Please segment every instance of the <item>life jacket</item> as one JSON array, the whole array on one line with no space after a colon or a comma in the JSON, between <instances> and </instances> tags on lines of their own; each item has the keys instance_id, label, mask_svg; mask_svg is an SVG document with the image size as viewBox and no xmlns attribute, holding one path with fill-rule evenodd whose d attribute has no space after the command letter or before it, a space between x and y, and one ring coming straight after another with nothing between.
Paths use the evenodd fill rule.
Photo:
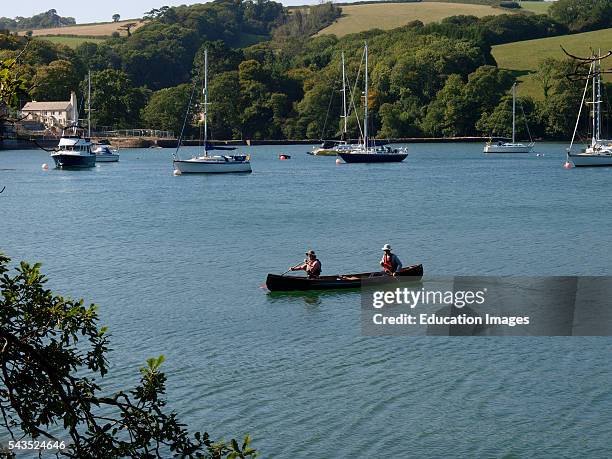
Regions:
<instances>
[{"instance_id":1,"label":"life jacket","mask_svg":"<svg viewBox=\"0 0 612 459\"><path fill-rule=\"evenodd\" d=\"M393 257L390 253L389 255L385 253L383 256L383 265L382 263L383 268L387 271L393 272L394 270L394 266L392 261Z\"/></svg>"},{"instance_id":2,"label":"life jacket","mask_svg":"<svg viewBox=\"0 0 612 459\"><path fill-rule=\"evenodd\" d=\"M312 261L308 260L308 266L307 273L309 277L319 277L321 273L321 265L322 267L320 260L316 259Z\"/></svg>"}]
</instances>

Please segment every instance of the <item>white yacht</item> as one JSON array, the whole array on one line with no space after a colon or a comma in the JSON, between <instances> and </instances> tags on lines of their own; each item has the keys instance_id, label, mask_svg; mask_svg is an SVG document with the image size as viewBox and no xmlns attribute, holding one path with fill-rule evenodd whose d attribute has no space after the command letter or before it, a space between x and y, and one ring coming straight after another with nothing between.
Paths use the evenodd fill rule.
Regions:
<instances>
[{"instance_id":1,"label":"white yacht","mask_svg":"<svg viewBox=\"0 0 612 459\"><path fill-rule=\"evenodd\" d=\"M203 110L204 132L204 154L187 159L181 159L178 154L181 144L180 139L176 151L173 156L173 167L177 173L221 173L252 172L249 155L208 155L209 150L232 150L235 148L227 147L215 147L208 142L207 132L208 124L208 56L207 49L205 49L204 80L204 87L203 91L204 99ZM189 113L189 106L186 112Z\"/></svg>"},{"instance_id":2,"label":"white yacht","mask_svg":"<svg viewBox=\"0 0 612 459\"><path fill-rule=\"evenodd\" d=\"M81 137L78 127L74 126L64 130L60 139L58 149L50 155L58 168L88 168L95 167L96 161L96 155L91 150L91 143L90 139ZM67 129L72 130L72 133L66 133Z\"/></svg>"},{"instance_id":3,"label":"white yacht","mask_svg":"<svg viewBox=\"0 0 612 459\"><path fill-rule=\"evenodd\" d=\"M516 84L515 82L512 88L513 101L512 124L512 142L489 142L485 145L484 150L485 153L532 153L535 144L531 141L529 144L517 143L515 138L516 136Z\"/></svg>"},{"instance_id":4,"label":"white yacht","mask_svg":"<svg viewBox=\"0 0 612 459\"><path fill-rule=\"evenodd\" d=\"M118 162L120 156L117 149L112 149L110 145L102 143L92 145L92 151L96 157L96 162Z\"/></svg>"},{"instance_id":5,"label":"white yacht","mask_svg":"<svg viewBox=\"0 0 612 459\"><path fill-rule=\"evenodd\" d=\"M602 102L601 79L601 57L599 54L596 60L592 61L589 71L589 77L586 82L582 100L571 144L567 151L567 162L571 162L576 167L607 167L612 166L612 140L606 140L601 138L602 111L601 108ZM590 82L592 85L592 100L589 104L593 105L593 109L591 112L593 132L590 145L585 148L579 153L572 153L572 149L574 142L582 110Z\"/></svg>"}]
</instances>

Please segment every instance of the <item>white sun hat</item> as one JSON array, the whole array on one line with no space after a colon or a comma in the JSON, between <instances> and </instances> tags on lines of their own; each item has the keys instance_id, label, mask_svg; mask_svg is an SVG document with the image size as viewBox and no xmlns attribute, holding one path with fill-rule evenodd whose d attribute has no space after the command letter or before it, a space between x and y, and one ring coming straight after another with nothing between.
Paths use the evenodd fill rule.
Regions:
<instances>
[{"instance_id":1,"label":"white sun hat","mask_svg":"<svg viewBox=\"0 0 612 459\"><path fill-rule=\"evenodd\" d=\"M381 250L386 251L390 251L392 250L390 245L389 244L385 244Z\"/></svg>"}]
</instances>

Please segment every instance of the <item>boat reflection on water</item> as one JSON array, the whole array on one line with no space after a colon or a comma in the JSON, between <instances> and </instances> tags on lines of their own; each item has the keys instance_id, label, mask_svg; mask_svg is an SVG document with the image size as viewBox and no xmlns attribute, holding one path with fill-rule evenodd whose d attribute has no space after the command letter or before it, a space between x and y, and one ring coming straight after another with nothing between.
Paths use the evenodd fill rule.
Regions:
<instances>
[{"instance_id":1,"label":"boat reflection on water","mask_svg":"<svg viewBox=\"0 0 612 459\"><path fill-rule=\"evenodd\" d=\"M302 291L280 291L274 292L268 291L266 296L269 303L274 304L286 305L291 304L303 304L307 306L320 306L325 301L332 301L339 298L345 299L353 294L354 298L355 304L359 304L360 300L360 290L354 290L338 289L336 290Z\"/></svg>"},{"instance_id":2,"label":"boat reflection on water","mask_svg":"<svg viewBox=\"0 0 612 459\"><path fill-rule=\"evenodd\" d=\"M354 296L354 305L360 305L362 301L362 294L370 294L374 291L393 291L399 287L414 290L423 288L423 280L399 281L394 283L364 285L362 288L344 289L320 290L296 291L268 291L266 296L269 302L273 304L280 303L284 305L296 303L304 303L311 306L319 306L325 301L331 301L342 298L344 300L351 296Z\"/></svg>"}]
</instances>

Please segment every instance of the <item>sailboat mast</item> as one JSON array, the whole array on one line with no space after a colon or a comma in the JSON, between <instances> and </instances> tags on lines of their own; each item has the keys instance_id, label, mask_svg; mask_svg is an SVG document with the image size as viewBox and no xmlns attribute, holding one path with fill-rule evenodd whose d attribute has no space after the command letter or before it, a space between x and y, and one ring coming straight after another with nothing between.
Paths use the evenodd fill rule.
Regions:
<instances>
[{"instance_id":1,"label":"sailboat mast","mask_svg":"<svg viewBox=\"0 0 612 459\"><path fill-rule=\"evenodd\" d=\"M206 47L204 54L204 61L205 59L204 68L204 87L203 91L204 95L204 147L207 152L207 130L208 96L208 52Z\"/></svg>"},{"instance_id":2,"label":"sailboat mast","mask_svg":"<svg viewBox=\"0 0 612 459\"><path fill-rule=\"evenodd\" d=\"M601 91L601 52L600 50L598 55L597 70L597 113L597 122L596 137L596 141L599 141L601 138L601 106L602 102L601 97L602 96Z\"/></svg>"},{"instance_id":3,"label":"sailboat mast","mask_svg":"<svg viewBox=\"0 0 612 459\"><path fill-rule=\"evenodd\" d=\"M512 124L512 143L515 143L516 120L516 83L514 83L512 88L513 92L513 105Z\"/></svg>"},{"instance_id":4,"label":"sailboat mast","mask_svg":"<svg viewBox=\"0 0 612 459\"><path fill-rule=\"evenodd\" d=\"M88 76L88 137L91 138L91 72L89 69Z\"/></svg>"},{"instance_id":5,"label":"sailboat mast","mask_svg":"<svg viewBox=\"0 0 612 459\"><path fill-rule=\"evenodd\" d=\"M596 74L597 76L597 66L596 62L593 62L592 67L593 74L592 77L592 145L596 145L597 116L597 79Z\"/></svg>"},{"instance_id":6,"label":"sailboat mast","mask_svg":"<svg viewBox=\"0 0 612 459\"><path fill-rule=\"evenodd\" d=\"M342 140L346 140L345 139L347 132L347 112L346 89L346 85L345 62L345 56L343 51L342 54L342 82L343 104L343 115L344 123L342 135Z\"/></svg>"},{"instance_id":7,"label":"sailboat mast","mask_svg":"<svg viewBox=\"0 0 612 459\"><path fill-rule=\"evenodd\" d=\"M368 92L369 88L368 87L368 46L366 41L364 50L365 56L365 91L364 96L365 94L364 101L364 149L368 149Z\"/></svg>"}]
</instances>

